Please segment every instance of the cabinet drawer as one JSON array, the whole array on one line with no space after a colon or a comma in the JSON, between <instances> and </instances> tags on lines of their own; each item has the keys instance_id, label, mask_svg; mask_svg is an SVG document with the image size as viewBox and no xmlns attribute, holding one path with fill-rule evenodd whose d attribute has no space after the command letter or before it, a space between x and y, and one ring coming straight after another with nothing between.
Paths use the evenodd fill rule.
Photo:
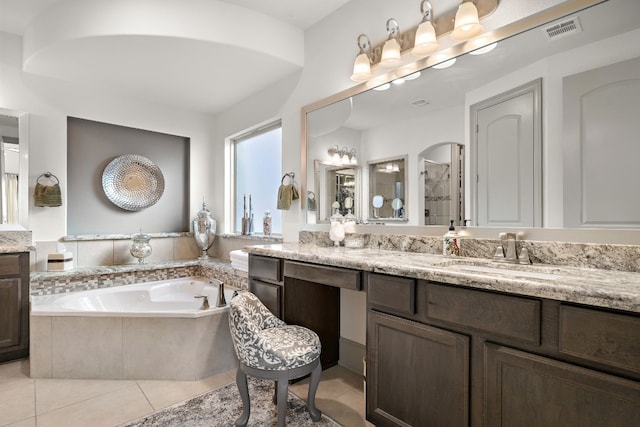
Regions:
<instances>
[{"instance_id":1,"label":"cabinet drawer","mask_svg":"<svg viewBox=\"0 0 640 427\"><path fill-rule=\"evenodd\" d=\"M18 275L20 274L20 255L0 255L0 276Z\"/></svg>"},{"instance_id":2,"label":"cabinet drawer","mask_svg":"<svg viewBox=\"0 0 640 427\"><path fill-rule=\"evenodd\" d=\"M285 261L284 266L284 276L320 284L349 289L358 291L361 290L361 273L360 271L343 268L325 266L303 263L292 261Z\"/></svg>"},{"instance_id":3,"label":"cabinet drawer","mask_svg":"<svg viewBox=\"0 0 640 427\"><path fill-rule=\"evenodd\" d=\"M282 318L281 301L282 286L274 284L267 283L252 279L250 279L248 286L249 291L255 294L266 307L277 317Z\"/></svg>"},{"instance_id":4,"label":"cabinet drawer","mask_svg":"<svg viewBox=\"0 0 640 427\"><path fill-rule=\"evenodd\" d=\"M559 351L562 353L640 373L640 318L634 316L565 305L560 305L560 316Z\"/></svg>"},{"instance_id":5,"label":"cabinet drawer","mask_svg":"<svg viewBox=\"0 0 640 427\"><path fill-rule=\"evenodd\" d=\"M416 281L414 279L378 274L368 274L368 281L367 298L370 305L382 310L388 309L397 312L412 315L416 312L415 296L416 292Z\"/></svg>"},{"instance_id":6,"label":"cabinet drawer","mask_svg":"<svg viewBox=\"0 0 640 427\"><path fill-rule=\"evenodd\" d=\"M282 277L281 262L280 258L274 258L261 256L250 254L249 259L249 275L252 277L259 277L263 279L276 282L280 282Z\"/></svg>"},{"instance_id":7,"label":"cabinet drawer","mask_svg":"<svg viewBox=\"0 0 640 427\"><path fill-rule=\"evenodd\" d=\"M539 345L540 341L541 303L537 300L449 286L429 284L427 288L427 314L430 318L496 335Z\"/></svg>"}]
</instances>

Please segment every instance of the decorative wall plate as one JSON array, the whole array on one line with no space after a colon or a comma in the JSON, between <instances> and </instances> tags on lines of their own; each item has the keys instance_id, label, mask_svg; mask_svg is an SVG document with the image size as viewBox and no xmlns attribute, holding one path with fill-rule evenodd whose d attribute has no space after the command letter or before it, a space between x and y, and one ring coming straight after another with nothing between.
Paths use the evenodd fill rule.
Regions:
<instances>
[{"instance_id":1,"label":"decorative wall plate","mask_svg":"<svg viewBox=\"0 0 640 427\"><path fill-rule=\"evenodd\" d=\"M105 168L102 177L102 187L108 199L117 206L127 211L138 211L154 205L160 198L164 191L164 178L160 168L147 158L140 155L130 154L120 156L111 161Z\"/></svg>"}]
</instances>

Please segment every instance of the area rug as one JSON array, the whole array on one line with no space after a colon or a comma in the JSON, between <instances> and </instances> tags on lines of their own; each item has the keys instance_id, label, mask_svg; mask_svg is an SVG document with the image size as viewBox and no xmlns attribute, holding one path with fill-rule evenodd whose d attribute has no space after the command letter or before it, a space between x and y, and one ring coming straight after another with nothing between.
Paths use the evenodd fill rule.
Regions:
<instances>
[{"instance_id":1,"label":"area rug","mask_svg":"<svg viewBox=\"0 0 640 427\"><path fill-rule=\"evenodd\" d=\"M179 404L174 405L129 423L120 427L175 427L225 427L234 426L234 422L242 414L242 402L236 384L232 383L219 389L213 390ZM275 426L277 422L277 411L273 402L274 382L256 379L249 377L248 381L251 404L251 411L248 426ZM311 421L305 402L296 396L289 392L287 410L287 426L296 426L341 427L340 425L323 414L321 420L315 423Z\"/></svg>"}]
</instances>

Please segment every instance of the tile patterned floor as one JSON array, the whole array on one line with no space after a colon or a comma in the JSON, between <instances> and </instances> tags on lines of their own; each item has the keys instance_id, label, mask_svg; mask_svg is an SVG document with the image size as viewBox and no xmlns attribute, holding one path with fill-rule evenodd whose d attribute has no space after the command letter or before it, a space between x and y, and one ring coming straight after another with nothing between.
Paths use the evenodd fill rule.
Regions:
<instances>
[{"instance_id":1,"label":"tile patterned floor","mask_svg":"<svg viewBox=\"0 0 640 427\"><path fill-rule=\"evenodd\" d=\"M30 379L28 360L22 360L0 364L0 426L23 427L112 427L138 418L216 388L235 382L235 371L226 372L198 381L141 381ZM337 366L324 371L316 396L316 405L323 412L346 427L369 427L373 425L365 421L362 377L347 369ZM290 386L290 390L305 400L309 384L306 380Z\"/></svg>"}]
</instances>

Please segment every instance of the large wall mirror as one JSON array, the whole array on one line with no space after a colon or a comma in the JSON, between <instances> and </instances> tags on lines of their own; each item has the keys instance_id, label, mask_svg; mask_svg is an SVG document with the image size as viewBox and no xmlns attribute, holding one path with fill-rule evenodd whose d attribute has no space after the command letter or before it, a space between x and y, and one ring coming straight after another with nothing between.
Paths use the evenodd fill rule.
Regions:
<instances>
[{"instance_id":1,"label":"large wall mirror","mask_svg":"<svg viewBox=\"0 0 640 427\"><path fill-rule=\"evenodd\" d=\"M28 167L28 113L0 108L0 230L28 228L28 208L29 204L28 183L29 176Z\"/></svg>"},{"instance_id":2,"label":"large wall mirror","mask_svg":"<svg viewBox=\"0 0 640 427\"><path fill-rule=\"evenodd\" d=\"M472 183L482 182L477 165L479 156L488 167L505 158L492 156L499 147L490 145L480 154L474 144L471 107L532 82L540 82L541 92L539 107L542 124L539 137L542 142L539 154L520 154L531 162L529 174L535 174L539 187L534 193L538 199L527 203L542 213L536 223L515 226L555 228L640 228L640 201L633 183L640 182L640 169L633 165L640 156L636 137L640 132L640 121L634 118L640 108L640 70L634 58L640 57L640 1L611 0L596 4L592 1L569 0L562 5L490 33L489 41L499 40L494 49L481 55L463 54L448 68L425 68L406 77L389 85L375 90L367 83L303 108L304 149L307 189L315 188L314 164L333 144L355 150L360 166L381 159L406 156L406 195L404 215L408 225L440 225L448 223L447 216L459 223L468 218L471 225L492 226L480 223L477 213L478 194L472 194ZM461 146L454 164L462 170L454 172L460 199L448 204L449 213L438 214L436 205L426 206L439 197L424 184L428 160L434 175L451 166L451 162L428 158L429 149L446 142ZM523 186L520 165L512 165L500 179L500 190L489 186L485 198L493 201L496 191ZM367 221L371 180L362 179L362 208L358 218ZM452 56L469 49L452 50ZM512 126L505 122L501 130Z\"/></svg>"}]
</instances>

